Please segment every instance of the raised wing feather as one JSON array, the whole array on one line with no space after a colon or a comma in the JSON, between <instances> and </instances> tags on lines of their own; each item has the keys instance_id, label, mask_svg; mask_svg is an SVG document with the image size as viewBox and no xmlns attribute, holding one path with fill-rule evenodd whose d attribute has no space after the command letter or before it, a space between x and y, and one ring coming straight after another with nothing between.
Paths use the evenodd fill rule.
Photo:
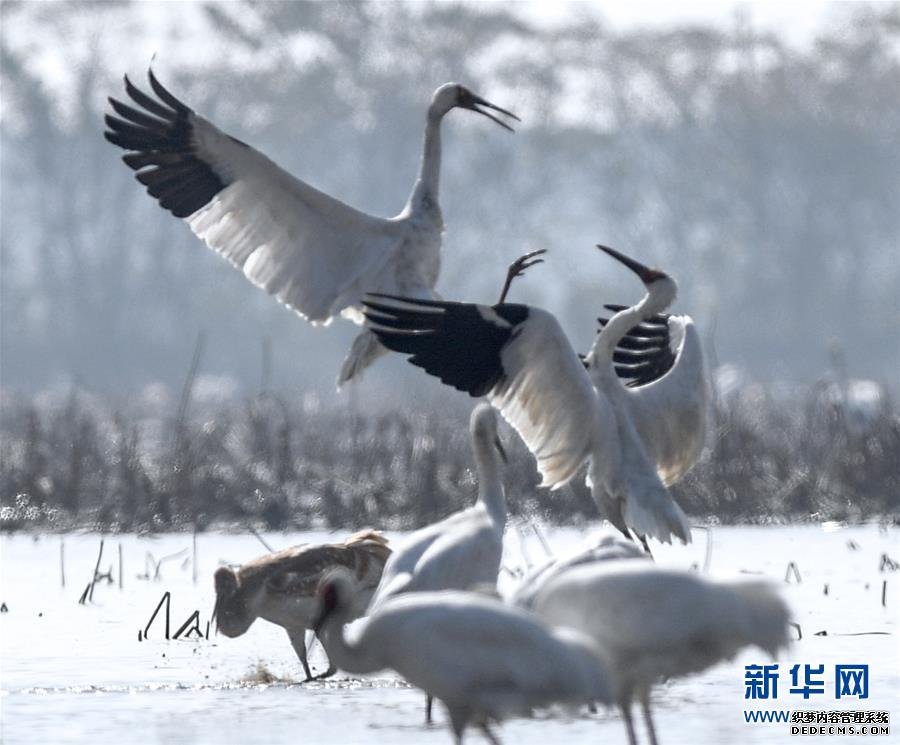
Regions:
<instances>
[{"instance_id":1,"label":"raised wing feather","mask_svg":"<svg viewBox=\"0 0 900 745\"><path fill-rule=\"evenodd\" d=\"M222 132L169 93L150 72L150 83L159 101L133 86L126 77L126 91L139 108L109 99L118 117L106 116L108 141L131 152L122 158L161 206L187 221L194 233L246 275L250 280L312 322L325 322L343 310L357 306L365 291L408 292L415 288L399 287L389 262L404 240L401 223L365 214L291 176L256 150Z\"/></svg>"},{"instance_id":2,"label":"raised wing feather","mask_svg":"<svg viewBox=\"0 0 900 745\"><path fill-rule=\"evenodd\" d=\"M694 324L689 316L670 316L668 321L676 352L674 365L665 375L648 384L626 389L625 401L632 421L662 482L667 486L676 482L694 465L702 450L705 440L709 399L709 389L701 343Z\"/></svg>"},{"instance_id":3,"label":"raised wing feather","mask_svg":"<svg viewBox=\"0 0 900 745\"><path fill-rule=\"evenodd\" d=\"M485 395L519 434L536 459L544 487L559 488L569 481L599 443L595 442L612 419L606 399L595 390L588 375L556 319L545 311L524 305L500 304L493 306L437 301L419 302L406 298L374 296L364 301L368 325L386 348L412 355L409 361L454 387L475 396Z\"/></svg>"},{"instance_id":4,"label":"raised wing feather","mask_svg":"<svg viewBox=\"0 0 900 745\"><path fill-rule=\"evenodd\" d=\"M519 434L535 457L542 477L541 485L555 490L567 483L600 443L595 442L612 415L606 399L596 391L561 327L551 313L530 307L528 318L517 330L515 335L503 349L501 355L505 376L488 394L488 399Z\"/></svg>"}]
</instances>

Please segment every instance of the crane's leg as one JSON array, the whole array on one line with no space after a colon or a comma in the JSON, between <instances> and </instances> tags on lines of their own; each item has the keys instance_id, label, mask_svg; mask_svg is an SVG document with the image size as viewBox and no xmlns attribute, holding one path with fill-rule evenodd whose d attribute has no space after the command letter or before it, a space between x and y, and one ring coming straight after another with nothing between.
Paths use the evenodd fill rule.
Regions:
<instances>
[{"instance_id":1,"label":"crane's leg","mask_svg":"<svg viewBox=\"0 0 900 745\"><path fill-rule=\"evenodd\" d=\"M506 279L498 303L499 304L504 302L512 282L517 276L521 276L527 269L536 264L544 262L542 258L537 259L533 258L546 253L546 249L540 249L524 255L515 260L509 266Z\"/></svg>"},{"instance_id":2,"label":"crane's leg","mask_svg":"<svg viewBox=\"0 0 900 745\"><path fill-rule=\"evenodd\" d=\"M425 716L426 726L430 726L433 722L432 718L433 698L430 694L426 694L426 707Z\"/></svg>"},{"instance_id":3,"label":"crane's leg","mask_svg":"<svg viewBox=\"0 0 900 745\"><path fill-rule=\"evenodd\" d=\"M625 724L628 738L629 745L638 745L631 713L631 708L630 703L622 703L620 706Z\"/></svg>"},{"instance_id":4,"label":"crane's leg","mask_svg":"<svg viewBox=\"0 0 900 745\"><path fill-rule=\"evenodd\" d=\"M486 739L492 745L503 745L499 739L492 731L489 726L487 722L483 722L480 726L480 728Z\"/></svg>"},{"instance_id":5,"label":"crane's leg","mask_svg":"<svg viewBox=\"0 0 900 745\"><path fill-rule=\"evenodd\" d=\"M305 630L299 631L288 630L287 632L292 646L302 665L306 677L305 683L314 679L307 660L307 652L305 634Z\"/></svg>"},{"instance_id":6,"label":"crane's leg","mask_svg":"<svg viewBox=\"0 0 900 745\"><path fill-rule=\"evenodd\" d=\"M645 691L641 698L643 712L645 724L648 732L651 745L658 745L655 729L650 708L649 691Z\"/></svg>"},{"instance_id":7,"label":"crane's leg","mask_svg":"<svg viewBox=\"0 0 900 745\"><path fill-rule=\"evenodd\" d=\"M331 663L330 658L328 666L325 672L319 674L313 677L314 680L321 680L325 679L334 675L337 670L335 666ZM324 645L316 634L313 638L318 640L324 651ZM327 651L326 654L327 657Z\"/></svg>"},{"instance_id":8,"label":"crane's leg","mask_svg":"<svg viewBox=\"0 0 900 745\"><path fill-rule=\"evenodd\" d=\"M342 386L351 380L360 376L363 371L388 351L378 340L375 334L368 329L364 329L354 340L347 356L344 360L337 381L337 389L341 390Z\"/></svg>"}]
</instances>

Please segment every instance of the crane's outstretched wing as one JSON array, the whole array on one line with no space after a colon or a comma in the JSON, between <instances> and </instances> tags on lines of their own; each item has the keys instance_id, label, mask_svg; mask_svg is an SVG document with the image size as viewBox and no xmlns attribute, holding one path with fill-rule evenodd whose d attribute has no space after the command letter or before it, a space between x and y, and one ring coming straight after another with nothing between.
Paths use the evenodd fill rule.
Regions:
<instances>
[{"instance_id":1,"label":"crane's outstretched wing","mask_svg":"<svg viewBox=\"0 0 900 745\"><path fill-rule=\"evenodd\" d=\"M665 375L675 362L675 354L671 348L668 321L670 315L660 314L631 328L616 346L613 355L614 368L619 378L630 388L644 385ZM605 303L604 308L613 313L623 310L626 306ZM601 330L605 327L609 320L606 316L597 319Z\"/></svg>"},{"instance_id":2,"label":"crane's outstretched wing","mask_svg":"<svg viewBox=\"0 0 900 745\"><path fill-rule=\"evenodd\" d=\"M706 432L709 388L701 342L690 316L661 314L632 328L616 348L613 357L614 370L626 387L626 403L631 420L663 484L667 486L677 482L695 463L703 448ZM623 310L625 306L608 304L605 308L614 313ZM598 321L602 329L609 320L601 317Z\"/></svg>"},{"instance_id":3,"label":"crane's outstretched wing","mask_svg":"<svg viewBox=\"0 0 900 745\"><path fill-rule=\"evenodd\" d=\"M690 316L673 316L668 317L668 327L671 337L669 342L675 358L671 367L664 375L646 384L626 389L626 400L632 421L663 483L667 486L676 482L692 467L699 457L705 441L710 393L701 342L695 326Z\"/></svg>"},{"instance_id":4,"label":"crane's outstretched wing","mask_svg":"<svg viewBox=\"0 0 900 745\"><path fill-rule=\"evenodd\" d=\"M536 458L543 486L557 489L569 481L599 444L597 440L615 420L605 398L595 390L589 377L555 318L544 310L517 304L479 305L454 302L422 301L372 294L364 302L367 324L387 349L411 355L410 362L453 387L476 397L485 395L517 432Z\"/></svg>"},{"instance_id":5,"label":"crane's outstretched wing","mask_svg":"<svg viewBox=\"0 0 900 745\"><path fill-rule=\"evenodd\" d=\"M396 222L365 214L291 176L258 151L222 132L168 92L149 71L149 80L158 100L138 89L125 77L126 92L138 108L110 98L110 104L119 117L106 115L106 140L130 152L122 158L161 206L177 217L185 218L194 233L256 284L312 322L325 322L346 308L357 306L366 291L406 292L394 284L394 273L383 270L402 241Z\"/></svg>"}]
</instances>

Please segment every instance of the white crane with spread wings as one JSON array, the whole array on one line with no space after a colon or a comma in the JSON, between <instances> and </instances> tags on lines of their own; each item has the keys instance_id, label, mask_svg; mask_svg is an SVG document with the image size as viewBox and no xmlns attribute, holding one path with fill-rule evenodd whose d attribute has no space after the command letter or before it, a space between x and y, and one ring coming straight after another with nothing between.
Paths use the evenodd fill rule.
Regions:
<instances>
[{"instance_id":1,"label":"white crane with spread wings","mask_svg":"<svg viewBox=\"0 0 900 745\"><path fill-rule=\"evenodd\" d=\"M455 388L487 399L514 428L536 458L543 485L556 490L571 480L585 463L589 463L588 481L595 501L612 523L629 538L629 528L639 536L651 536L668 543L674 536L689 543L690 530L686 517L663 484L625 405L598 389L553 315L532 306L504 303L505 291L500 302L493 306L372 295L364 302L369 327L387 348L410 355L410 362ZM648 269L645 283L649 292L637 306L636 321L652 318L670 304L676 293L675 281L661 271ZM599 344L611 344L614 349L632 325L617 324L612 331L600 335L587 359L589 368ZM600 247L618 259L622 255Z\"/></svg>"},{"instance_id":2,"label":"white crane with spread wings","mask_svg":"<svg viewBox=\"0 0 900 745\"><path fill-rule=\"evenodd\" d=\"M678 481L697 461L704 446L710 392L702 347L693 319L686 315L647 315L640 303L632 307L605 305L606 309L615 312L610 319L599 318L602 328L585 363L595 386L623 407L639 436L664 485L668 486ZM658 273L609 248L603 249L637 274L644 283L649 295L652 284L659 279ZM632 363L635 378L626 383L623 377L626 373ZM621 349L622 345L644 343L644 349Z\"/></svg>"},{"instance_id":3,"label":"white crane with spread wings","mask_svg":"<svg viewBox=\"0 0 900 745\"><path fill-rule=\"evenodd\" d=\"M180 101L161 85L151 70L148 78L158 100L138 89L125 77L125 91L138 108L110 98L110 104L118 116L107 115L105 138L129 152L122 158L161 207L187 221L192 231L258 286L313 323L327 323L338 314L362 324L360 301L366 292L382 292L420 298L434 298L439 269L443 222L438 199L441 152L440 127L443 117L455 107L479 112L511 131L511 127L487 111L491 109L516 120L515 115L487 101L460 84L448 83L436 89L427 113L423 155L417 179L404 209L395 217L387 219L365 214L293 177L260 152L225 133ZM373 335L365 329L355 340L338 377L338 386L359 374L383 352Z\"/></svg>"}]
</instances>

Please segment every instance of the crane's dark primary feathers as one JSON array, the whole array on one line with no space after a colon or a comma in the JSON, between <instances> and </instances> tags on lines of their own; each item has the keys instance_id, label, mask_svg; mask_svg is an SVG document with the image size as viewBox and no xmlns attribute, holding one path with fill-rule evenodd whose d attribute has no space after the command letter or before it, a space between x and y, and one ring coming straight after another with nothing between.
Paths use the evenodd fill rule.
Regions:
<instances>
[{"instance_id":1,"label":"crane's dark primary feathers","mask_svg":"<svg viewBox=\"0 0 900 745\"><path fill-rule=\"evenodd\" d=\"M668 321L669 314L660 314L631 328L619 342L614 350L613 361L617 375L630 387L638 387L657 380L667 373L675 365L676 355L671 351ZM613 313L625 310L626 306L605 303L604 308ZM602 330L610 319L601 316L598 321Z\"/></svg>"},{"instance_id":2,"label":"crane's dark primary feathers","mask_svg":"<svg viewBox=\"0 0 900 745\"><path fill-rule=\"evenodd\" d=\"M125 88L128 95L140 110L110 97L109 102L118 117L107 114L105 120L108 130L103 134L110 143L129 151L123 158L124 162L135 171L137 180L146 186L149 194L158 200L159 205L177 217L187 217L205 205L228 184L214 169L197 154L193 135L192 110L180 101L161 85L151 70L148 74L151 87L159 101L135 87L125 76Z\"/></svg>"},{"instance_id":3,"label":"crane's dark primary feathers","mask_svg":"<svg viewBox=\"0 0 900 745\"><path fill-rule=\"evenodd\" d=\"M505 378L501 355L503 347L513 338L517 325L528 318L528 306L516 304L498 304L489 309L509 325L498 323L483 312L487 306L455 302L425 301L371 293L363 302L368 326L384 346L391 350L410 355L409 361L445 383L474 397L484 396Z\"/></svg>"}]
</instances>

